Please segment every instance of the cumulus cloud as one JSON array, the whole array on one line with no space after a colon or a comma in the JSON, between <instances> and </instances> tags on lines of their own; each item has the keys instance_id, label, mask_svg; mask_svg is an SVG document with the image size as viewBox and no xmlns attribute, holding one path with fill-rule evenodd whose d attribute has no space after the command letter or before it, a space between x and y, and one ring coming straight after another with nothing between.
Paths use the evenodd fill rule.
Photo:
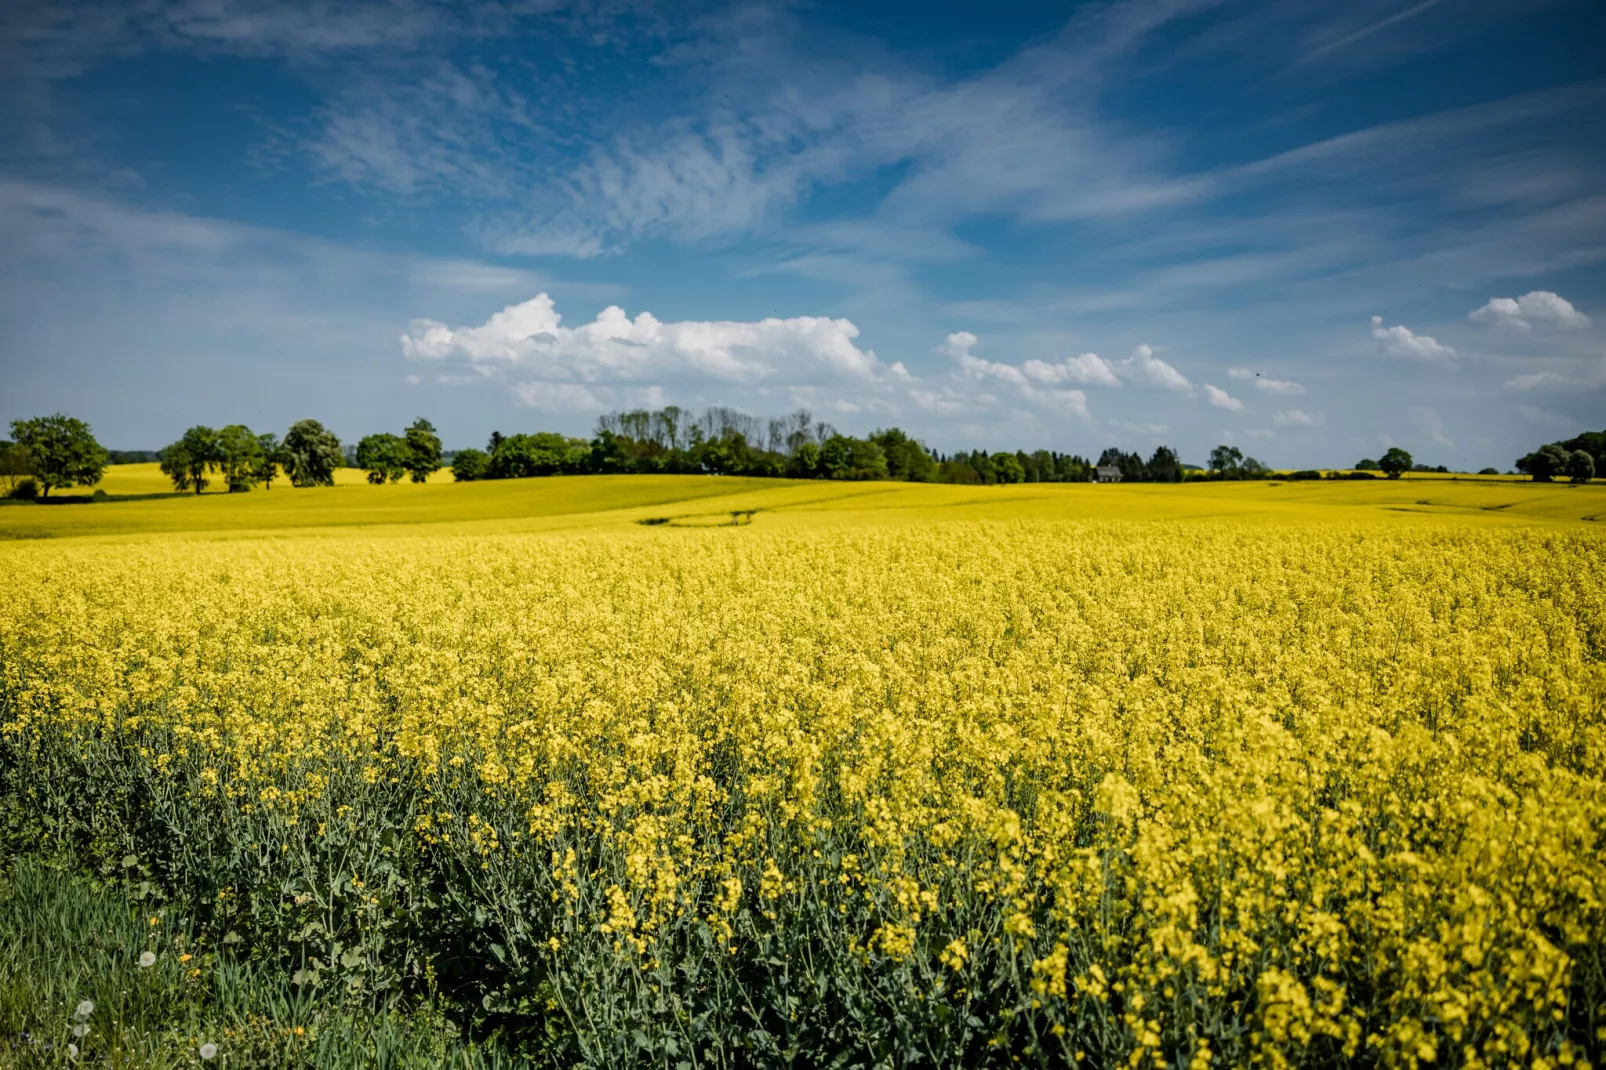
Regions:
<instances>
[{"instance_id":1,"label":"cumulus cloud","mask_svg":"<svg viewBox=\"0 0 1606 1070\"><path fill-rule=\"evenodd\" d=\"M966 330L949 335L939 350L953 359L957 366L956 377L973 382L997 382L1009 386L1022 398L1030 402L1083 417L1089 416L1085 394L1082 390L1068 389L1053 384L1065 381L1082 381L1068 379L1065 369L1080 357L1052 366L1039 361L1029 361L1023 366L991 361L974 355L971 351L978 343L978 337ZM923 403L923 407L934 407Z\"/></svg>"},{"instance_id":2,"label":"cumulus cloud","mask_svg":"<svg viewBox=\"0 0 1606 1070\"><path fill-rule=\"evenodd\" d=\"M856 343L858 329L850 320L819 317L771 318L753 322L713 321L661 322L645 311L632 318L616 305L604 309L593 321L574 328L563 325L551 298L545 293L502 310L477 327L451 327L435 320L416 319L400 342L408 361L464 364L485 376L506 375L516 396L528 404L552 409L605 407L614 396L609 388L672 375L749 386L782 380L789 385L812 382L853 382L870 385L894 373Z\"/></svg>"},{"instance_id":3,"label":"cumulus cloud","mask_svg":"<svg viewBox=\"0 0 1606 1070\"><path fill-rule=\"evenodd\" d=\"M1298 409L1292 409L1274 414L1273 421L1277 426L1312 428L1322 426L1325 421L1323 414L1319 413L1310 414Z\"/></svg>"},{"instance_id":4,"label":"cumulus cloud","mask_svg":"<svg viewBox=\"0 0 1606 1070\"><path fill-rule=\"evenodd\" d=\"M1138 345L1126 360L1120 362L1118 369L1123 378L1138 384L1160 389L1191 392L1192 388L1190 381L1169 363L1155 356L1152 348L1147 345Z\"/></svg>"},{"instance_id":5,"label":"cumulus cloud","mask_svg":"<svg viewBox=\"0 0 1606 1070\"><path fill-rule=\"evenodd\" d=\"M1453 348L1440 343L1431 336L1415 334L1403 325L1384 327L1382 317L1374 315L1371 319L1371 332L1383 353L1408 359L1427 361L1444 361L1454 359L1457 353Z\"/></svg>"},{"instance_id":6,"label":"cumulus cloud","mask_svg":"<svg viewBox=\"0 0 1606 1070\"><path fill-rule=\"evenodd\" d=\"M1532 291L1517 298L1495 297L1467 316L1473 322L1491 325L1512 327L1523 330L1530 330L1536 327L1555 329L1582 329L1591 326L1591 321L1564 298L1551 291Z\"/></svg>"},{"instance_id":7,"label":"cumulus cloud","mask_svg":"<svg viewBox=\"0 0 1606 1070\"><path fill-rule=\"evenodd\" d=\"M1030 379L1046 384L1072 383L1110 386L1120 386L1120 381L1108 362L1094 353L1086 352L1055 363L1047 363L1033 359L1025 361L1021 369Z\"/></svg>"},{"instance_id":8,"label":"cumulus cloud","mask_svg":"<svg viewBox=\"0 0 1606 1070\"><path fill-rule=\"evenodd\" d=\"M1203 387L1207 399L1212 406L1232 411L1239 412L1243 411L1244 405L1241 400L1231 396L1228 392L1206 382Z\"/></svg>"}]
</instances>

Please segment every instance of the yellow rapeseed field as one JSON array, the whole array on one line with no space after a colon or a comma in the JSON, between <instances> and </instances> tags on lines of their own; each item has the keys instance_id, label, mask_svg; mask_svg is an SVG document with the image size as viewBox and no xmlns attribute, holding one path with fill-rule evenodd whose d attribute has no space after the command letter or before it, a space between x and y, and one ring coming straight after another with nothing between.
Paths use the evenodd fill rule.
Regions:
<instances>
[{"instance_id":1,"label":"yellow rapeseed field","mask_svg":"<svg viewBox=\"0 0 1606 1070\"><path fill-rule=\"evenodd\" d=\"M0 545L0 802L11 834L132 875L201 921L198 970L223 953L280 963L302 983L356 998L435 992L538 1039L541 1057L569 1065L1599 1066L1606 1045L1606 543L1593 525L1508 522L1510 509L1469 504L1452 518L1300 507L1219 509L1207 490L733 487L725 500L625 501L622 520L558 529L43 540ZM771 503L745 527L637 526L645 516L713 516L744 493Z\"/></svg>"}]
</instances>

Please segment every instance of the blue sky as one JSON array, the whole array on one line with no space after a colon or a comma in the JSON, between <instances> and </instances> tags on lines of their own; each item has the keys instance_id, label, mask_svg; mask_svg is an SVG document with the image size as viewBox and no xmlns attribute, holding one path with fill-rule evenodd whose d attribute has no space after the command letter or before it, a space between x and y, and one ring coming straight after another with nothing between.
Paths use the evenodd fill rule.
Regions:
<instances>
[{"instance_id":1,"label":"blue sky","mask_svg":"<svg viewBox=\"0 0 1606 1070\"><path fill-rule=\"evenodd\" d=\"M628 2L355 0L292 5L259 0L10 0L0 23L0 421L61 409L86 418L110 447L158 448L198 421L276 430L313 415L348 440L430 416L450 447L480 444L492 429L589 431L598 413L621 406L726 404L765 416L804 406L848 432L897 423L939 448L1151 449L1163 441L1197 463L1220 441L1277 465L1345 464L1400 443L1426 463L1507 468L1521 451L1606 422L1606 20L1597 2L1159 0L1057 5Z\"/></svg>"}]
</instances>

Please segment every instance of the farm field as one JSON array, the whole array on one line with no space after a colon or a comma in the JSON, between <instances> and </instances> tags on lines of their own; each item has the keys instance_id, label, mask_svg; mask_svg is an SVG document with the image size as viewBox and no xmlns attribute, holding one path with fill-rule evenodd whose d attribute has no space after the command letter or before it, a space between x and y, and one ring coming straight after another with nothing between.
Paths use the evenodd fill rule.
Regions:
<instances>
[{"instance_id":1,"label":"farm field","mask_svg":"<svg viewBox=\"0 0 1606 1070\"><path fill-rule=\"evenodd\" d=\"M337 1065L383 1049L413 1065L905 1066L1599 1065L1606 1040L1606 655L1605 487L1437 479L1180 485L968 487L625 476L299 490L0 509L0 825L13 874L0 894L1 973L40 980L0 985L0 1061L50 1066L86 999L81 1059L178 1065L206 1042L233 1065Z\"/></svg>"},{"instance_id":2,"label":"farm field","mask_svg":"<svg viewBox=\"0 0 1606 1070\"><path fill-rule=\"evenodd\" d=\"M1571 523L1606 519L1606 483L1581 486L1481 477L1416 476L1400 479L1104 485L1048 483L982 487L901 483L849 483L699 476L575 476L456 484L442 471L427 484L367 485L356 469L339 469L333 488L297 489L280 482L272 490L116 500L116 495L143 495L168 486L154 464L112 466L102 485L115 500L78 504L12 505L0 508L0 539L185 532L218 534L263 532L364 533L428 524L430 531L483 533L624 524L666 517L675 523L717 523L733 510L760 509L765 527L828 522L891 523L951 519L1179 519L1209 517L1332 519L1454 517L1480 524Z\"/></svg>"}]
</instances>

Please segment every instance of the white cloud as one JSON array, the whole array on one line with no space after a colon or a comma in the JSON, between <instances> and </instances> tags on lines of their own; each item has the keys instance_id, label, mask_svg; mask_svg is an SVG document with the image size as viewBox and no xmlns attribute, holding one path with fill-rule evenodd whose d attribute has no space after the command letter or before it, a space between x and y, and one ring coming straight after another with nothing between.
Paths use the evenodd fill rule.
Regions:
<instances>
[{"instance_id":1,"label":"white cloud","mask_svg":"<svg viewBox=\"0 0 1606 1070\"><path fill-rule=\"evenodd\" d=\"M1047 384L1055 384L1067 382L1096 385L1119 386L1121 382L1108 362L1091 352L1086 352L1052 364L1033 359L1025 361L1021 369L1030 379Z\"/></svg>"},{"instance_id":2,"label":"white cloud","mask_svg":"<svg viewBox=\"0 0 1606 1070\"><path fill-rule=\"evenodd\" d=\"M1381 317L1374 315L1371 319L1373 337L1379 344L1381 350L1387 354L1416 360L1433 361L1454 359L1456 352L1452 347L1441 344L1431 336L1415 334L1406 327L1399 325L1385 328Z\"/></svg>"},{"instance_id":3,"label":"white cloud","mask_svg":"<svg viewBox=\"0 0 1606 1070\"><path fill-rule=\"evenodd\" d=\"M1123 431L1135 434L1156 437L1163 435L1168 431L1168 425L1152 422L1140 423L1110 419L1109 425Z\"/></svg>"},{"instance_id":4,"label":"white cloud","mask_svg":"<svg viewBox=\"0 0 1606 1070\"><path fill-rule=\"evenodd\" d=\"M888 374L872 352L857 347L858 328L850 320L810 317L742 322L661 322L646 311L631 319L617 306L606 307L592 322L573 328L564 326L551 298L546 293L501 310L479 327L452 327L434 320L415 320L401 342L404 356L411 361L455 361L488 375L505 374L517 380L510 389L527 404L557 410L576 407L593 408L611 402L609 387L671 376L701 378L729 384L754 385L781 379L788 384L825 381L855 381L869 386Z\"/></svg>"},{"instance_id":5,"label":"white cloud","mask_svg":"<svg viewBox=\"0 0 1606 1070\"><path fill-rule=\"evenodd\" d=\"M958 364L957 378L974 382L997 381L1012 386L1022 398L1037 404L1086 418L1088 414L1085 394L1082 390L1066 389L1049 384L1064 381L1065 367L1076 364L1074 359L1059 365L1049 365L1039 361L1028 361L1025 367L991 361L972 355L971 350L979 342L975 335L965 330L949 335L939 351L951 357ZM929 409L936 409L933 404L923 402L916 396L917 403Z\"/></svg>"},{"instance_id":6,"label":"white cloud","mask_svg":"<svg viewBox=\"0 0 1606 1070\"><path fill-rule=\"evenodd\" d=\"M1240 412L1245 408L1241 400L1233 397L1227 392L1207 383L1203 387L1208 401L1213 406L1231 411Z\"/></svg>"},{"instance_id":7,"label":"white cloud","mask_svg":"<svg viewBox=\"0 0 1606 1070\"><path fill-rule=\"evenodd\" d=\"M1541 389L1570 389L1580 391L1593 391L1606 386L1606 356L1602 356L1587 367L1564 374L1549 370L1519 375L1507 380L1504 386L1508 389L1522 391Z\"/></svg>"},{"instance_id":8,"label":"white cloud","mask_svg":"<svg viewBox=\"0 0 1606 1070\"><path fill-rule=\"evenodd\" d=\"M1528 330L1537 327L1559 329L1582 329L1590 326L1590 320L1565 299L1551 291L1533 291L1516 298L1495 297L1469 314L1468 318L1474 322Z\"/></svg>"},{"instance_id":9,"label":"white cloud","mask_svg":"<svg viewBox=\"0 0 1606 1070\"><path fill-rule=\"evenodd\" d=\"M1560 374L1550 371L1544 371L1516 376L1509 380L1504 384L1506 388L1516 390L1526 390L1567 386L1568 380Z\"/></svg>"},{"instance_id":10,"label":"white cloud","mask_svg":"<svg viewBox=\"0 0 1606 1070\"><path fill-rule=\"evenodd\" d=\"M1296 382L1285 380L1260 378L1256 380L1256 388L1264 392L1286 395L1302 395L1307 392L1302 385Z\"/></svg>"},{"instance_id":11,"label":"white cloud","mask_svg":"<svg viewBox=\"0 0 1606 1070\"><path fill-rule=\"evenodd\" d=\"M1302 395L1307 392L1302 385L1296 382L1265 377L1246 368L1232 368L1227 371L1230 378L1245 381L1253 381L1256 388L1264 392L1287 395Z\"/></svg>"},{"instance_id":12,"label":"white cloud","mask_svg":"<svg viewBox=\"0 0 1606 1070\"><path fill-rule=\"evenodd\" d=\"M1277 426L1312 428L1322 426L1326 420L1322 413L1309 414L1297 408L1274 414L1273 421Z\"/></svg>"},{"instance_id":13,"label":"white cloud","mask_svg":"<svg viewBox=\"0 0 1606 1070\"><path fill-rule=\"evenodd\" d=\"M1118 365L1121 375L1131 381L1159 389L1191 392L1192 386L1188 379L1169 363L1155 356L1152 348L1147 345L1138 345L1129 357Z\"/></svg>"},{"instance_id":14,"label":"white cloud","mask_svg":"<svg viewBox=\"0 0 1606 1070\"><path fill-rule=\"evenodd\" d=\"M1268 429L1251 429L1245 431L1244 435L1249 438L1272 439L1276 438L1276 433Z\"/></svg>"}]
</instances>

